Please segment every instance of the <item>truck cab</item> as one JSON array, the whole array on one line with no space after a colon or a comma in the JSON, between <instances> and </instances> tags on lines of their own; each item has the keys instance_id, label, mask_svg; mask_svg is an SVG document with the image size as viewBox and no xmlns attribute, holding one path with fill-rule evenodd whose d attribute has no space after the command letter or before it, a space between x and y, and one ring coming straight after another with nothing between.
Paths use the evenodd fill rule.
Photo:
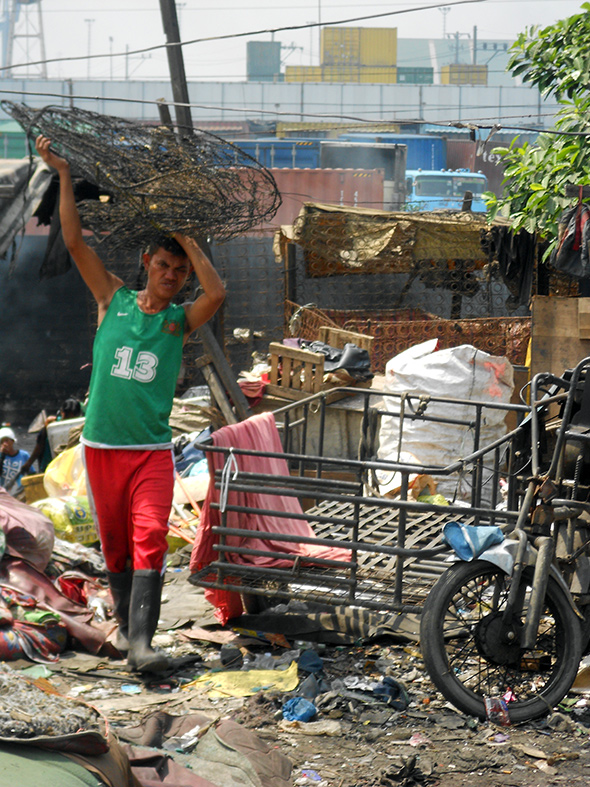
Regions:
<instances>
[{"instance_id":1,"label":"truck cab","mask_svg":"<svg viewBox=\"0 0 590 787\"><path fill-rule=\"evenodd\" d=\"M409 211L427 211L441 209L453 209L458 210L462 208L465 192L470 191L473 196L471 208L472 212L486 212L486 206L481 196L487 189L487 179L481 172L474 173L465 169L457 170L406 170L406 195L405 208Z\"/></svg>"}]
</instances>

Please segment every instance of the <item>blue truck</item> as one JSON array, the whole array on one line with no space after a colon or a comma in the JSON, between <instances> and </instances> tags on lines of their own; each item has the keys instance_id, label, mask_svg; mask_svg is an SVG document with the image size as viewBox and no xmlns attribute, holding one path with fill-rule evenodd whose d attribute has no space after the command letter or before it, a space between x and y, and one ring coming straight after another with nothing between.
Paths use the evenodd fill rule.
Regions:
<instances>
[{"instance_id":1,"label":"blue truck","mask_svg":"<svg viewBox=\"0 0 590 787\"><path fill-rule=\"evenodd\" d=\"M486 205L481 196L487 189L487 178L481 173L474 173L465 169L455 170L427 170L417 169L406 171L406 210L415 211L427 211L441 209L462 209L465 192L470 191L473 195L471 211L481 213L486 212Z\"/></svg>"}]
</instances>

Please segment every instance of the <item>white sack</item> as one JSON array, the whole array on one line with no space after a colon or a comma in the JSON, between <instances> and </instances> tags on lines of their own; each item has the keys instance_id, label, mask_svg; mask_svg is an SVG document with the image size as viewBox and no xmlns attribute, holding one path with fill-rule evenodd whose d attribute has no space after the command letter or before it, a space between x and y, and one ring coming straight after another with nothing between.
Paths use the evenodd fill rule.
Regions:
<instances>
[{"instance_id":1,"label":"white sack","mask_svg":"<svg viewBox=\"0 0 590 787\"><path fill-rule=\"evenodd\" d=\"M469 345L436 351L438 341L434 339L412 347L387 362L385 389L390 392L437 396L493 403L509 403L514 386L512 366L506 357L492 356ZM430 416L452 418L465 422L466 426L449 425L419 420L404 420L401 450L414 455L424 465L446 466L474 452L474 433L467 424L475 419L475 408L465 405L429 402L426 413ZM379 436L379 458L396 462L400 446L399 439L400 417L383 416ZM471 501L471 476L466 474L460 478L458 474L446 477L432 474L438 484L437 491L448 499ZM479 447L483 447L506 433L506 411L484 408ZM482 504L490 504L492 493L490 486L491 471L484 469L494 461L492 454L484 459ZM385 410L399 416L400 399L385 397ZM406 415L410 409L406 403ZM418 405L414 399L413 409Z\"/></svg>"}]
</instances>

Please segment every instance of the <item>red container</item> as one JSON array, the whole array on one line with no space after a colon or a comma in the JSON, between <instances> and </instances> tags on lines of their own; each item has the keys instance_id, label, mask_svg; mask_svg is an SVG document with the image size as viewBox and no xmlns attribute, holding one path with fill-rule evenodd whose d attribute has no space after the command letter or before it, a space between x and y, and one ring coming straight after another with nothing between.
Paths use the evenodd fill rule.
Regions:
<instances>
[{"instance_id":1,"label":"red container","mask_svg":"<svg viewBox=\"0 0 590 787\"><path fill-rule=\"evenodd\" d=\"M458 169L466 169L472 172L478 171L479 167L476 166L476 144L473 140L457 139L451 139L447 138L447 169L455 170Z\"/></svg>"},{"instance_id":2,"label":"red container","mask_svg":"<svg viewBox=\"0 0 590 787\"><path fill-rule=\"evenodd\" d=\"M491 152L499 143L493 138L480 155L476 155L477 145L475 141L460 139L447 139L447 169L458 169L465 168L473 172L482 172L488 180L488 190L493 192L500 197L503 189L501 184L504 177L504 166L500 156Z\"/></svg>"},{"instance_id":3,"label":"red container","mask_svg":"<svg viewBox=\"0 0 590 787\"><path fill-rule=\"evenodd\" d=\"M343 206L383 210L384 192L382 170L344 169L284 169L270 169L282 197L282 204L274 218L256 230L266 230L286 224L292 224L298 215L304 203L313 202Z\"/></svg>"}]
</instances>

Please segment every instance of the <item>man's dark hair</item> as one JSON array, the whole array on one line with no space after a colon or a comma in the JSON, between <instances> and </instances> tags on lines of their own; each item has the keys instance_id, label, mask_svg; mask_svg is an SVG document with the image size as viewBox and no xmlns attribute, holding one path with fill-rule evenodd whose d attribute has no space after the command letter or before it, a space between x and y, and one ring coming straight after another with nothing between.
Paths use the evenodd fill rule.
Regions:
<instances>
[{"instance_id":1,"label":"man's dark hair","mask_svg":"<svg viewBox=\"0 0 590 787\"><path fill-rule=\"evenodd\" d=\"M80 401L74 398L69 398L64 401L61 407L61 411L64 419L79 417L81 414L81 405Z\"/></svg>"},{"instance_id":2,"label":"man's dark hair","mask_svg":"<svg viewBox=\"0 0 590 787\"><path fill-rule=\"evenodd\" d=\"M146 252L151 256L156 252L159 247L181 258L187 258L187 254L180 244L173 238L169 236L162 235L155 240L151 242Z\"/></svg>"}]
</instances>

